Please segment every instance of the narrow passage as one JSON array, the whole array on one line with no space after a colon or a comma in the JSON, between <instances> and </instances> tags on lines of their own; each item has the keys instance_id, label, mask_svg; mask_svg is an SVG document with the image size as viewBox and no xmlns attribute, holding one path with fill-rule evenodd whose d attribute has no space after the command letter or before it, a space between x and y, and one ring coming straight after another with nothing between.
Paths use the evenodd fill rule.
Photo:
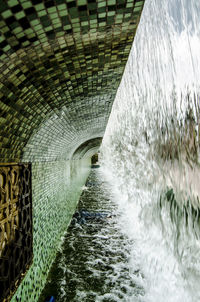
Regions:
<instances>
[{"instance_id":1,"label":"narrow passage","mask_svg":"<svg viewBox=\"0 0 200 302\"><path fill-rule=\"evenodd\" d=\"M54 296L56 302L66 302L70 301L83 302L91 302L140 301L139 297L143 295L143 290L135 284L134 277L140 273L139 271L131 272L129 265L130 247L133 243L121 232L121 227L118 223L120 213L117 212L117 206L112 200L109 185L103 178L103 174L100 169L92 169L89 176L70 226L63 242L62 251L58 253L49 275L47 283L43 291L39 301L44 302L46 296Z\"/></svg>"}]
</instances>

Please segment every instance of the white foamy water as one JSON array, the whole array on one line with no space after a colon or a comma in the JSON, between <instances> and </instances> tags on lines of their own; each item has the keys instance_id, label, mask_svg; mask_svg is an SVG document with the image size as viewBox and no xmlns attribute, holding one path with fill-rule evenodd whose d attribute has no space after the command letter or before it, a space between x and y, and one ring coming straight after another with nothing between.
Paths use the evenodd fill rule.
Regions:
<instances>
[{"instance_id":1,"label":"white foamy water","mask_svg":"<svg viewBox=\"0 0 200 302\"><path fill-rule=\"evenodd\" d=\"M192 0L146 0L144 10L131 53L116 98L104 138L101 153L104 172L111 184L119 209L123 214L119 222L123 231L134 243L131 248L130 271L138 267L143 277L135 283L140 282L145 291L142 301L147 302L200 302L200 235L199 228L200 224L199 205L200 188L199 181L199 146L200 104L199 100L200 58L200 1Z\"/></svg>"}]
</instances>

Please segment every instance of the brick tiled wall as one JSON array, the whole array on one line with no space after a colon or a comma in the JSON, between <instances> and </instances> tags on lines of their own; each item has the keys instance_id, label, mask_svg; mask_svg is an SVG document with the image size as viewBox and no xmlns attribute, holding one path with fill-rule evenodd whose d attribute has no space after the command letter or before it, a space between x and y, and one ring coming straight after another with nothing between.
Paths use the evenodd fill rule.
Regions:
<instances>
[{"instance_id":1,"label":"brick tiled wall","mask_svg":"<svg viewBox=\"0 0 200 302\"><path fill-rule=\"evenodd\" d=\"M48 0L44 1L38 0L1 0L0 11L0 123L0 162L18 161L22 158L24 150L32 152L32 146L29 142L30 138L40 130L44 122L49 123L48 130L48 137L51 142L51 159L55 149L60 153L65 153L65 147L73 143L74 137L80 141L83 133L87 134L87 140L95 136L91 133L96 131L96 136L102 136L110 113L111 108L130 50L145 0ZM45 140L34 141L35 146L40 147L40 144L44 144L44 149L48 147ZM40 157L42 150L38 149L38 154L33 156ZM56 140L52 139L56 132Z\"/></svg>"},{"instance_id":2,"label":"brick tiled wall","mask_svg":"<svg viewBox=\"0 0 200 302\"><path fill-rule=\"evenodd\" d=\"M49 268L56 254L56 252L61 242L61 238L66 230L76 206L78 200L81 192L81 187L84 185L89 172L90 159L83 159L85 160L73 162L73 172L70 173L70 167L71 163L69 161L53 162L41 162L32 164L32 173L33 177L32 181L33 199L33 252L34 256L33 263L12 300L12 302L22 301L35 302L39 297L41 291L45 283Z\"/></svg>"}]
</instances>

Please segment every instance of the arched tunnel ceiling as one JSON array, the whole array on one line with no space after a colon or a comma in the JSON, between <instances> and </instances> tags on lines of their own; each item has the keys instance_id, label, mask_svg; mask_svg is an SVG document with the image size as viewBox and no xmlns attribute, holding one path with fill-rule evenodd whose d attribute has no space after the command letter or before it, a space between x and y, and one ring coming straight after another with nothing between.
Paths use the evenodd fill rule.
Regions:
<instances>
[{"instance_id":1,"label":"arched tunnel ceiling","mask_svg":"<svg viewBox=\"0 0 200 302\"><path fill-rule=\"evenodd\" d=\"M0 0L0 129L1 143L0 162L27 160L52 160L62 157L66 157L66 152L77 147L85 141L103 135L114 99L130 50L145 0L75 0Z\"/></svg>"},{"instance_id":2,"label":"arched tunnel ceiling","mask_svg":"<svg viewBox=\"0 0 200 302\"><path fill-rule=\"evenodd\" d=\"M91 139L87 141L86 141L77 148L73 154L73 159L80 159L84 157L88 152L89 155L88 151L92 150L91 154L93 154L97 152L100 146L102 141L102 137L98 137L96 138Z\"/></svg>"}]
</instances>

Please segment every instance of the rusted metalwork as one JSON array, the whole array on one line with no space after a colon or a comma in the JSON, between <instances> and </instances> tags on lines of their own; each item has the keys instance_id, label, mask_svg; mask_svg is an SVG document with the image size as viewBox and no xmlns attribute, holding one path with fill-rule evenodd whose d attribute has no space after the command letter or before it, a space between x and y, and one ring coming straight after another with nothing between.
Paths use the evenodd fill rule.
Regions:
<instances>
[{"instance_id":1,"label":"rusted metalwork","mask_svg":"<svg viewBox=\"0 0 200 302\"><path fill-rule=\"evenodd\" d=\"M25 164L19 163L21 164L0 164L0 302L6 302L10 300L15 291L26 272L32 261L33 254L32 239L32 203L31 180L31 163Z\"/></svg>"}]
</instances>

